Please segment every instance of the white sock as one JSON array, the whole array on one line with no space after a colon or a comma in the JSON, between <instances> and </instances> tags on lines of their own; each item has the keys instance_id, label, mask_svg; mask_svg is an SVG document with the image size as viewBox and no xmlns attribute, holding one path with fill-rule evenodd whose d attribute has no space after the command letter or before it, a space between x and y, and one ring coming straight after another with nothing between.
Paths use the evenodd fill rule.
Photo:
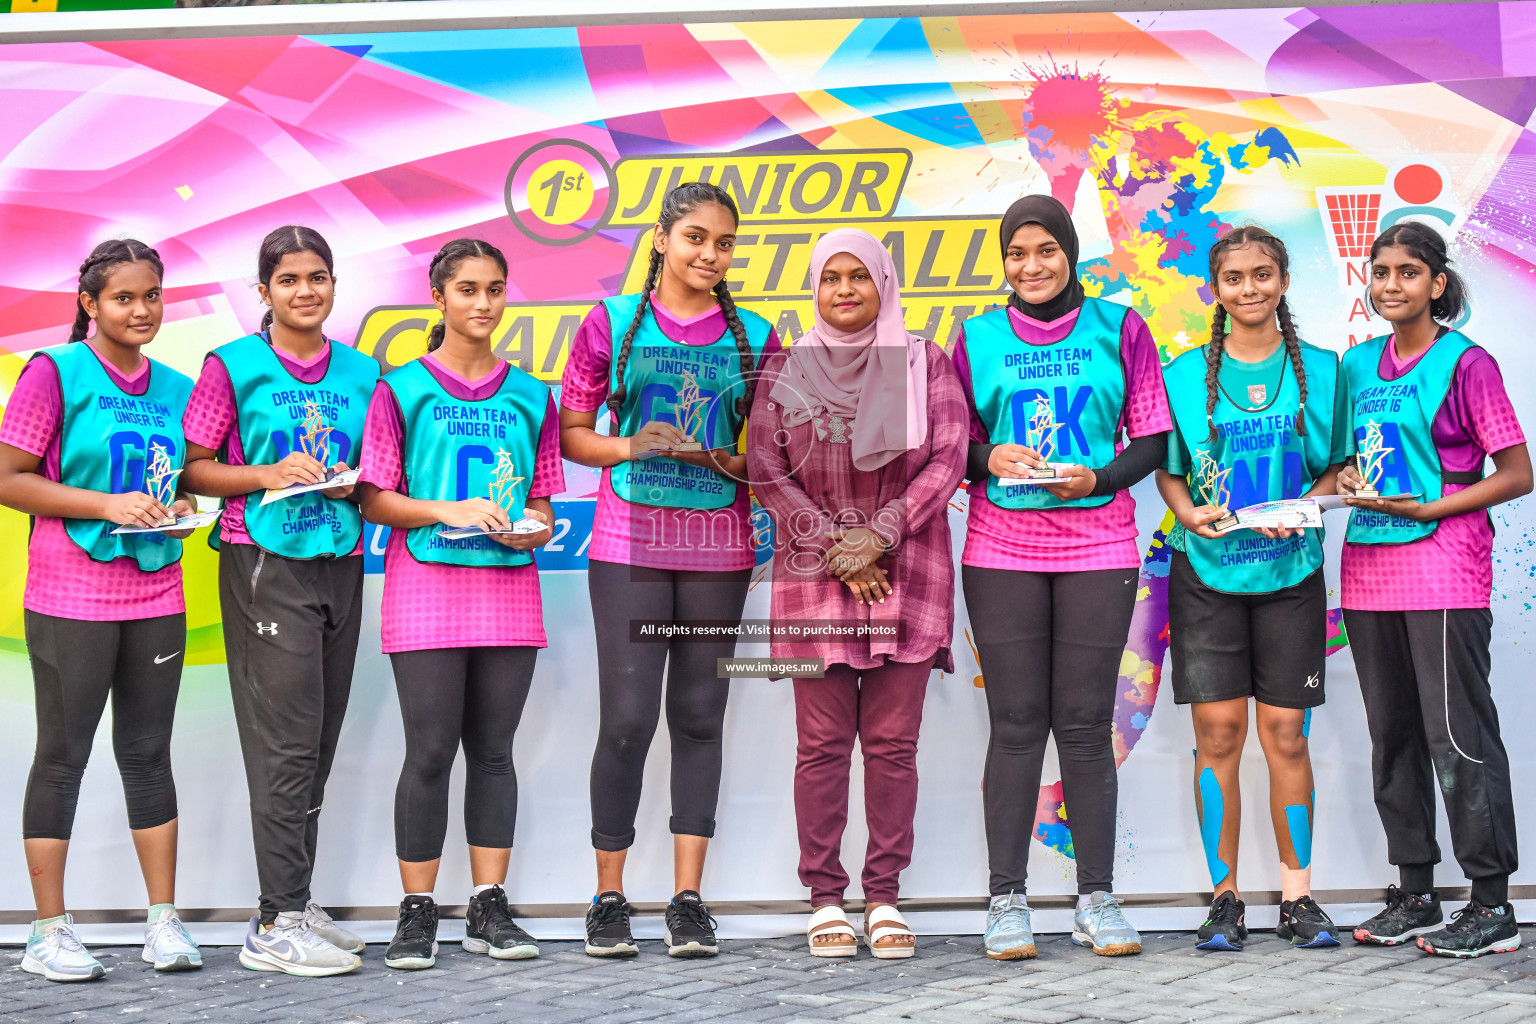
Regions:
<instances>
[{"instance_id":1,"label":"white sock","mask_svg":"<svg viewBox=\"0 0 1536 1024\"><path fill-rule=\"evenodd\" d=\"M473 895L477 896L490 889L496 886L499 883L488 883L474 886Z\"/></svg>"},{"instance_id":2,"label":"white sock","mask_svg":"<svg viewBox=\"0 0 1536 1024\"><path fill-rule=\"evenodd\" d=\"M1081 910L1090 905L1092 901L1092 894L1079 894L1077 902L1077 909Z\"/></svg>"}]
</instances>

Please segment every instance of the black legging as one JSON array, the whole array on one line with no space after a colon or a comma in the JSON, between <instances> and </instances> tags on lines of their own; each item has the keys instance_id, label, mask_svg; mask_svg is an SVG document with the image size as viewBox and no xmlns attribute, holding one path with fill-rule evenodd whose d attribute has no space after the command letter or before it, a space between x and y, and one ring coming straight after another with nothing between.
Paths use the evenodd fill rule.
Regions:
<instances>
[{"instance_id":1,"label":"black legging","mask_svg":"<svg viewBox=\"0 0 1536 1024\"><path fill-rule=\"evenodd\" d=\"M633 845L645 763L662 707L664 669L667 720L671 742L671 833L711 837L714 832L723 754L723 725L729 682L717 677L717 659L734 655L735 639L704 642L631 642L631 621L740 621L751 571L711 572L660 570L592 560L588 574L596 632L599 673L600 716L599 735L591 769L592 843L597 850L618 851Z\"/></svg>"},{"instance_id":2,"label":"black legging","mask_svg":"<svg viewBox=\"0 0 1536 1024\"><path fill-rule=\"evenodd\" d=\"M22 814L24 839L70 839L82 778L102 712L111 696L113 748L125 793L129 827L135 830L157 827L177 818L176 792L171 768L170 743L186 640L185 614L121 621L86 621L45 615L25 610L24 628L34 679L37 737L34 759L26 786Z\"/></svg>"},{"instance_id":3,"label":"black legging","mask_svg":"<svg viewBox=\"0 0 1536 1024\"><path fill-rule=\"evenodd\" d=\"M1135 601L1137 569L1042 573L961 566L964 591L984 679L991 729L984 779L984 811L993 895L1024 891L1043 760L1049 734L1054 733L1077 868L1078 892L1112 891L1117 787L1112 737L1116 685Z\"/></svg>"},{"instance_id":4,"label":"black legging","mask_svg":"<svg viewBox=\"0 0 1536 1024\"><path fill-rule=\"evenodd\" d=\"M537 648L519 646L452 648L391 653L405 731L406 753L395 796L396 857L407 862L431 861L441 857L446 834L451 770L461 742L465 753L466 769L464 811L468 845L502 850L513 845L517 806L517 783L512 754L513 741L533 678Z\"/></svg>"}]
</instances>

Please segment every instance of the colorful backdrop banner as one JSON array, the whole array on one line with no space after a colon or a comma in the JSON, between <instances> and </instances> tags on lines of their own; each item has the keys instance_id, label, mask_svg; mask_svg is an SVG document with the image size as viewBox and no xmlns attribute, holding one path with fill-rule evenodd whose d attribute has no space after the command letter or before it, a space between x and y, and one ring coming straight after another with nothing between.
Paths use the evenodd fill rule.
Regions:
<instances>
[{"instance_id":1,"label":"colorful backdrop banner","mask_svg":"<svg viewBox=\"0 0 1536 1024\"><path fill-rule=\"evenodd\" d=\"M1070 207L1083 239L1081 268L1087 293L1136 308L1168 358L1206 338L1211 305L1205 252L1231 226L1258 221L1284 238L1293 256L1292 304L1306 340L1342 351L1384 328L1363 304L1369 239L1391 222L1421 218L1445 232L1474 297L1468 332L1498 357L1521 417L1536 424L1531 353L1519 330L1535 300L1530 182L1536 181L1536 9L1527 3L1466 4L653 25L33 44L0 46L0 402L30 354L67 337L78 263L100 239L131 235L155 245L167 264L165 323L152 354L193 375L208 351L256 326L255 246L271 227L302 222L325 234L337 255L337 304L327 331L392 369L421 354L433 322L426 263L445 240L469 234L498 244L511 260L507 312L493 339L498 353L556 387L576 328L596 299L640 287L649 229L668 187L705 179L731 190L743 215L730 288L792 341L812 323L811 249L823 232L851 225L880 237L900 268L908 327L948 346L964 320L1005 300L995 229L1002 210L1022 193L1052 193ZM519 904L573 904L590 898L586 772L596 729L596 683L585 569L597 475L569 463L554 542L539 553L549 633L517 750L523 807L510 891ZM1158 687L1167 643L1165 517L1154 489L1136 488L1147 557L1114 720L1121 789L1118 889L1194 906L1208 888L1194 819L1189 715ZM244 784L225 675L213 551L187 544L188 652L174 751L181 795L184 907L248 908L256 896ZM389 667L376 638L384 530L367 530L370 613L323 826L316 898L337 907L389 907L398 900L389 814L404 742ZM749 679L732 684L722 811L705 887L712 901L800 899L790 785L795 739L785 684ZM987 890L979 785L987 729L980 676L962 602L954 629L959 676L934 675L919 755L923 784L909 896L982 898ZM1329 659L1329 701L1312 723L1318 776L1315 887L1343 894L1393 881L1371 799L1368 742L1349 653ZM1536 590L1533 515L1523 501L1496 510L1494 684L1512 744L1518 806L1530 820L1533 756L1518 741L1536 719L1536 703L1514 674ZM21 626L27 518L0 509L0 829L16 831L33 738L31 684ZM72 907L114 909L143 900L104 732L86 782L69 874ZM654 744L630 893L640 900L669 896L665 739ZM1072 891L1071 817L1054 782L1018 801L1035 806L1039 892ZM1245 767L1244 888L1279 888L1257 743ZM31 906L19 841L0 842L0 912ZM747 615L767 614L767 537ZM445 892L468 879L462 848L451 841ZM963 538L966 495L952 501L952 531ZM1348 651L1335 607L1329 653ZM863 849L858 823L845 841L851 862Z\"/></svg>"}]
</instances>

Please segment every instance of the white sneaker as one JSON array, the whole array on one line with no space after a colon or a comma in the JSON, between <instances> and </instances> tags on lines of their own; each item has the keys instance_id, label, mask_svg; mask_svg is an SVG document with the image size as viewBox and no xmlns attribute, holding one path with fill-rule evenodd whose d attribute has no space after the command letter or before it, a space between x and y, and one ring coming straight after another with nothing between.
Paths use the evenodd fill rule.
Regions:
<instances>
[{"instance_id":1,"label":"white sneaker","mask_svg":"<svg viewBox=\"0 0 1536 1024\"><path fill-rule=\"evenodd\" d=\"M328 942L309 928L302 912L285 912L279 914L273 924L263 933L260 928L259 918L252 918L239 958L242 965L251 970L280 972L301 977L317 977L348 973L362 964L360 958Z\"/></svg>"},{"instance_id":2,"label":"white sneaker","mask_svg":"<svg viewBox=\"0 0 1536 1024\"><path fill-rule=\"evenodd\" d=\"M365 942L358 936L337 925L327 912L314 901L309 901L303 913L304 919L310 930L332 944L345 951L360 955L365 949Z\"/></svg>"},{"instance_id":3,"label":"white sneaker","mask_svg":"<svg viewBox=\"0 0 1536 1024\"><path fill-rule=\"evenodd\" d=\"M191 970L201 968L202 960L198 946L188 933L173 907L162 910L159 918L147 926L145 943L141 957L144 962L153 964L156 971L167 972Z\"/></svg>"},{"instance_id":4,"label":"white sneaker","mask_svg":"<svg viewBox=\"0 0 1536 1024\"><path fill-rule=\"evenodd\" d=\"M56 982L92 981L103 977L105 972L103 965L87 952L74 929L72 915L66 914L43 923L34 922L22 962L23 970Z\"/></svg>"}]
</instances>

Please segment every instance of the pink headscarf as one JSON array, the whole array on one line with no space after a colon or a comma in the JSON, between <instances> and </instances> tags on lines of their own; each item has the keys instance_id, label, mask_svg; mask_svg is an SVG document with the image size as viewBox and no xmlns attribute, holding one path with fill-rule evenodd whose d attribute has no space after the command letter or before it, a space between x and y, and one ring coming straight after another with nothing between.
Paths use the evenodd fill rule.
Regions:
<instances>
[{"instance_id":1,"label":"pink headscarf","mask_svg":"<svg viewBox=\"0 0 1536 1024\"><path fill-rule=\"evenodd\" d=\"M836 229L820 238L811 257L811 281L817 286L826 262L839 253L851 254L867 267L878 290L880 309L874 322L858 332L844 332L825 323L817 303L814 328L789 347L784 371L770 394L785 408L784 421L790 427L806 421L819 411L854 421L851 442L854 467L862 471L876 470L901 454L923 444L927 435L926 340L908 333L904 326L897 270L887 250L870 233L855 229Z\"/></svg>"}]
</instances>

